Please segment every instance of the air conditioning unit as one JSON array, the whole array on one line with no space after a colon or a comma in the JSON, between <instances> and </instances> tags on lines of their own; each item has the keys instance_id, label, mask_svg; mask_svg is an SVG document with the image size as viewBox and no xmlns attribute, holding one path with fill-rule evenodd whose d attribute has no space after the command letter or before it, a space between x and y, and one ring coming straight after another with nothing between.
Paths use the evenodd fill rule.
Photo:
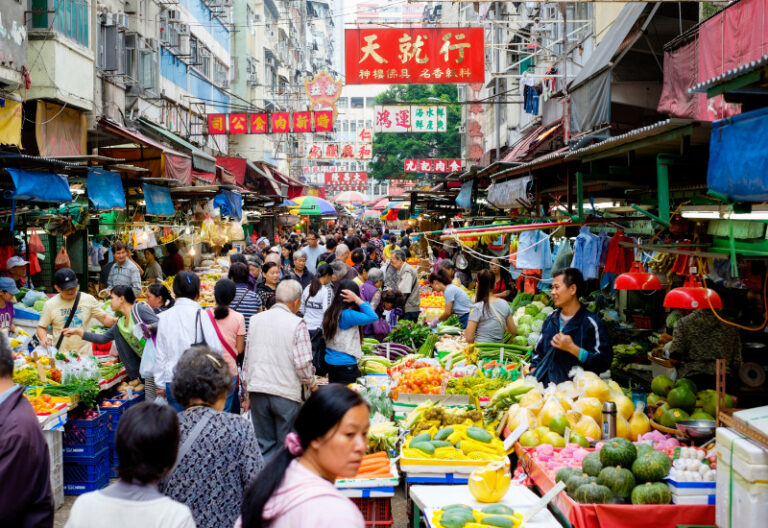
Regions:
<instances>
[{"instance_id":1,"label":"air conditioning unit","mask_svg":"<svg viewBox=\"0 0 768 528\"><path fill-rule=\"evenodd\" d=\"M101 15L101 19L102 25L107 26L113 26L115 23L115 18L113 14L109 12L102 12Z\"/></svg>"},{"instance_id":2,"label":"air conditioning unit","mask_svg":"<svg viewBox=\"0 0 768 528\"><path fill-rule=\"evenodd\" d=\"M189 35L190 31L190 27L189 24L184 24L182 23L177 26L176 30L178 35Z\"/></svg>"},{"instance_id":3,"label":"air conditioning unit","mask_svg":"<svg viewBox=\"0 0 768 528\"><path fill-rule=\"evenodd\" d=\"M123 13L119 13L117 14L116 15L116 23L118 27L127 29L128 28L129 20L128 15Z\"/></svg>"},{"instance_id":4,"label":"air conditioning unit","mask_svg":"<svg viewBox=\"0 0 768 528\"><path fill-rule=\"evenodd\" d=\"M258 75L254 73L252 73L248 76L247 82L251 85L257 85L259 84Z\"/></svg>"},{"instance_id":5,"label":"air conditioning unit","mask_svg":"<svg viewBox=\"0 0 768 528\"><path fill-rule=\"evenodd\" d=\"M230 87L230 80L228 79L224 79L220 84L221 88L225 89L229 89Z\"/></svg>"},{"instance_id":6,"label":"air conditioning unit","mask_svg":"<svg viewBox=\"0 0 768 528\"><path fill-rule=\"evenodd\" d=\"M147 48L157 51L159 48L159 44L157 39L153 38L149 38L145 40L145 44Z\"/></svg>"},{"instance_id":7,"label":"air conditioning unit","mask_svg":"<svg viewBox=\"0 0 768 528\"><path fill-rule=\"evenodd\" d=\"M167 16L168 20L179 20L180 18L180 13L178 10L172 9L167 11Z\"/></svg>"},{"instance_id":8,"label":"air conditioning unit","mask_svg":"<svg viewBox=\"0 0 768 528\"><path fill-rule=\"evenodd\" d=\"M190 55L190 39L189 35L181 34L183 35L179 35L178 48L180 55Z\"/></svg>"}]
</instances>

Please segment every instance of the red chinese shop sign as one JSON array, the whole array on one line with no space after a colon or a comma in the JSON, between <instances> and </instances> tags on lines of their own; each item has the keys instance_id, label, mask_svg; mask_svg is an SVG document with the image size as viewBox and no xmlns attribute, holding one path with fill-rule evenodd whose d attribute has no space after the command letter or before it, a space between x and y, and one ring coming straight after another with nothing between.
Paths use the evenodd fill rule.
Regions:
<instances>
[{"instance_id":1,"label":"red chinese shop sign","mask_svg":"<svg viewBox=\"0 0 768 528\"><path fill-rule=\"evenodd\" d=\"M404 159L404 172L409 173L445 173L454 172L460 170L462 166L460 160L456 159Z\"/></svg>"},{"instance_id":2,"label":"red chinese shop sign","mask_svg":"<svg viewBox=\"0 0 768 528\"><path fill-rule=\"evenodd\" d=\"M431 28L419 29L413 28L393 29L376 27L363 29L346 29L345 34L346 84L419 84L484 82L485 77L483 28Z\"/></svg>"},{"instance_id":3,"label":"red chinese shop sign","mask_svg":"<svg viewBox=\"0 0 768 528\"><path fill-rule=\"evenodd\" d=\"M325 173L325 189L332 192L343 191L365 191L367 188L367 172L335 172L333 173Z\"/></svg>"}]
</instances>

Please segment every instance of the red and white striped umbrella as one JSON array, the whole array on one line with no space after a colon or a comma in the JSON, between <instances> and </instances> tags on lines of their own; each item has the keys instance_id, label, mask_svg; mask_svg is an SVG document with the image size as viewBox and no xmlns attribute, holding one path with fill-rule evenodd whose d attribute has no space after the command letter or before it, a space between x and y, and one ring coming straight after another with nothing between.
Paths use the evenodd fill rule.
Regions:
<instances>
[{"instance_id":1,"label":"red and white striped umbrella","mask_svg":"<svg viewBox=\"0 0 768 528\"><path fill-rule=\"evenodd\" d=\"M336 195L333 199L334 202L341 204L362 204L368 201L368 197L361 193L356 191L345 191Z\"/></svg>"}]
</instances>

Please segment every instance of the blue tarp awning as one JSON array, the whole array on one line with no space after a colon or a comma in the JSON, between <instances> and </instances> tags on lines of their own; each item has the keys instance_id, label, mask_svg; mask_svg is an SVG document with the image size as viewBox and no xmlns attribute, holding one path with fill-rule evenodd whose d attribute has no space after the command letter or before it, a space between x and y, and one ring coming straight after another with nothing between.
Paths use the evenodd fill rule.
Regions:
<instances>
[{"instance_id":1,"label":"blue tarp awning","mask_svg":"<svg viewBox=\"0 0 768 528\"><path fill-rule=\"evenodd\" d=\"M8 199L40 202L52 202L57 203L72 202L72 196L66 175L12 168L6 168L11 177L15 188L7 195Z\"/></svg>"},{"instance_id":2,"label":"blue tarp awning","mask_svg":"<svg viewBox=\"0 0 768 528\"><path fill-rule=\"evenodd\" d=\"M768 177L766 170L768 163L768 107L713 122L712 128L707 179L708 188L726 196L731 200L749 202L761 202L768 201Z\"/></svg>"},{"instance_id":3,"label":"blue tarp awning","mask_svg":"<svg viewBox=\"0 0 768 528\"><path fill-rule=\"evenodd\" d=\"M120 176L118 173L101 169L90 169L87 178L87 194L94 208L100 210L107 210L116 208L121 209L126 208L125 195Z\"/></svg>"},{"instance_id":4,"label":"blue tarp awning","mask_svg":"<svg viewBox=\"0 0 768 528\"><path fill-rule=\"evenodd\" d=\"M222 189L220 194L216 195L214 199L214 207L220 208L220 213L230 217L237 221L242 221L242 198L241 194Z\"/></svg>"},{"instance_id":5,"label":"blue tarp awning","mask_svg":"<svg viewBox=\"0 0 768 528\"><path fill-rule=\"evenodd\" d=\"M146 208L146 213L150 215L163 216L171 216L175 214L175 209L171 198L170 189L166 187L147 184L142 185Z\"/></svg>"},{"instance_id":6,"label":"blue tarp awning","mask_svg":"<svg viewBox=\"0 0 768 528\"><path fill-rule=\"evenodd\" d=\"M473 180L469 180L462 183L461 189L455 200L456 204L461 208L466 210L471 209L472 205L471 201L473 185Z\"/></svg>"}]
</instances>

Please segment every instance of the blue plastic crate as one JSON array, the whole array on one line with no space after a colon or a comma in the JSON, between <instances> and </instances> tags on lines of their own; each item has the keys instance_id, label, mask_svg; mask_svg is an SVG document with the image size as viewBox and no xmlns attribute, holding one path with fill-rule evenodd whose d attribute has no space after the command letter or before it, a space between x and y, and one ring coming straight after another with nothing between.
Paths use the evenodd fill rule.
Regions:
<instances>
[{"instance_id":1,"label":"blue plastic crate","mask_svg":"<svg viewBox=\"0 0 768 528\"><path fill-rule=\"evenodd\" d=\"M63 441L66 453L66 446L79 446L94 445L106 440L109 429L108 427L109 417L107 413L103 412L98 417L90 420L69 420L64 429Z\"/></svg>"},{"instance_id":2,"label":"blue plastic crate","mask_svg":"<svg viewBox=\"0 0 768 528\"><path fill-rule=\"evenodd\" d=\"M70 482L93 482L97 481L105 476L109 476L110 468L110 454L108 449L105 445L102 450L94 456L86 457L64 457L63 472L65 483Z\"/></svg>"},{"instance_id":3,"label":"blue plastic crate","mask_svg":"<svg viewBox=\"0 0 768 528\"><path fill-rule=\"evenodd\" d=\"M110 474L106 474L100 479L93 482L64 482L64 495L79 495L105 488L109 485L110 478Z\"/></svg>"},{"instance_id":4,"label":"blue plastic crate","mask_svg":"<svg viewBox=\"0 0 768 528\"><path fill-rule=\"evenodd\" d=\"M76 460L82 458L92 457L96 455L101 451L107 447L107 438L103 438L103 439L95 443L82 445L64 446L63 449L65 463L69 459L74 459Z\"/></svg>"}]
</instances>

